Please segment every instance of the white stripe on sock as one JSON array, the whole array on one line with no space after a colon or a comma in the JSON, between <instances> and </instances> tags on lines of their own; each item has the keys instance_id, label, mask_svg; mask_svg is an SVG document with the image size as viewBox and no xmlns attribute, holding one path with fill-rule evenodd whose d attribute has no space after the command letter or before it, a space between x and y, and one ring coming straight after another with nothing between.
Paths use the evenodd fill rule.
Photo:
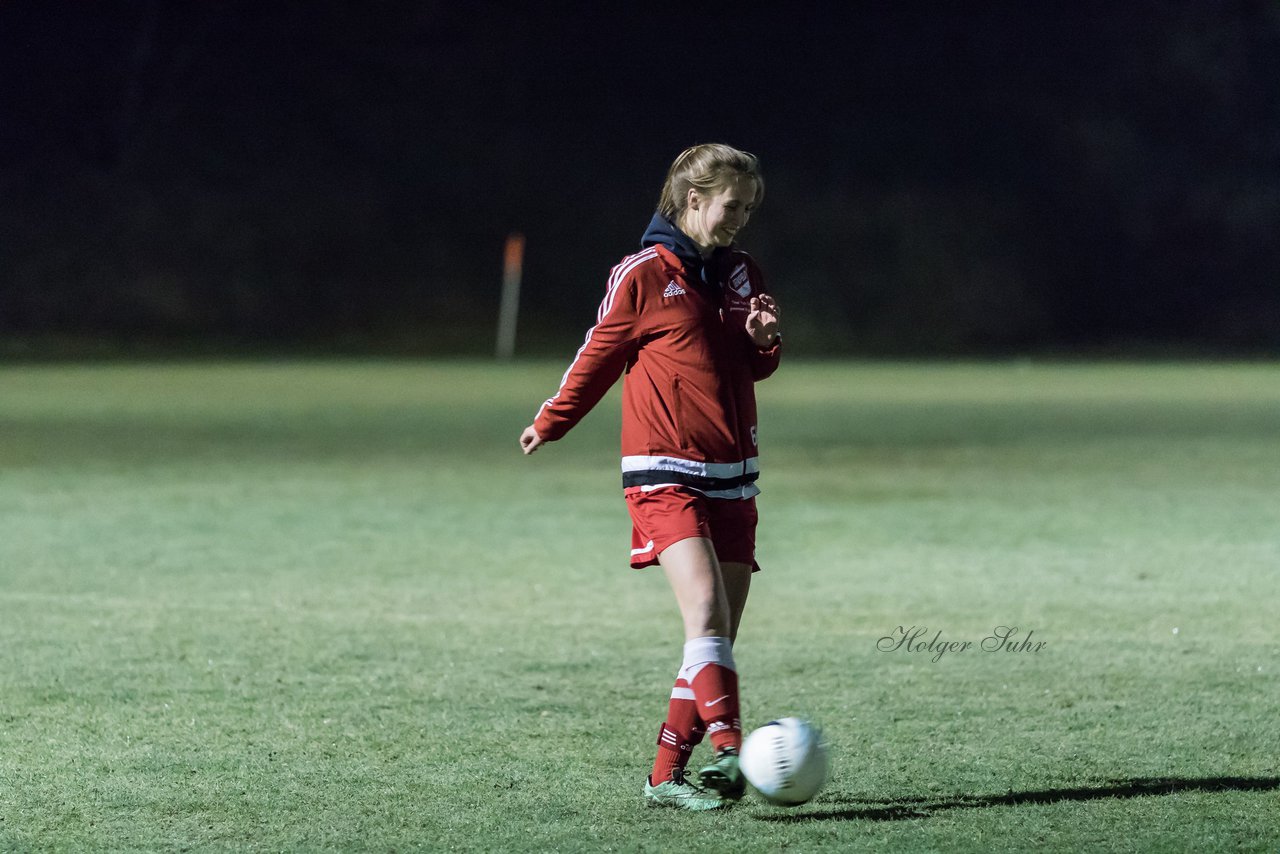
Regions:
<instances>
[{"instance_id":1,"label":"white stripe on sock","mask_svg":"<svg viewBox=\"0 0 1280 854\"><path fill-rule=\"evenodd\" d=\"M708 664L716 664L736 672L730 639L723 637L700 637L688 640L684 646L684 663L679 675L691 685L698 672Z\"/></svg>"}]
</instances>

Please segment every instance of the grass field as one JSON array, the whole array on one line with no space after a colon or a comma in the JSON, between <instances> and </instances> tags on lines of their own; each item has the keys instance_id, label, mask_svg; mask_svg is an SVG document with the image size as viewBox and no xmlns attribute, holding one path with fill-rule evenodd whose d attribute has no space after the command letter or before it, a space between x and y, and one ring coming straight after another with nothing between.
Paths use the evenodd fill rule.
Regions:
<instances>
[{"instance_id":1,"label":"grass field","mask_svg":"<svg viewBox=\"0 0 1280 854\"><path fill-rule=\"evenodd\" d=\"M1276 851L1279 847L1280 365L787 364L762 387L761 565L737 649L747 727L791 713L823 724L836 764L828 788L811 804L788 811L749 800L723 816L645 810L639 795L680 653L680 622L662 576L625 569L629 529L617 472L616 396L562 442L523 459L516 437L558 381L564 364L304 362L0 367L0 850L419 850ZM1037 651L878 650L901 626L978 644L1002 625L1045 645Z\"/></svg>"}]
</instances>

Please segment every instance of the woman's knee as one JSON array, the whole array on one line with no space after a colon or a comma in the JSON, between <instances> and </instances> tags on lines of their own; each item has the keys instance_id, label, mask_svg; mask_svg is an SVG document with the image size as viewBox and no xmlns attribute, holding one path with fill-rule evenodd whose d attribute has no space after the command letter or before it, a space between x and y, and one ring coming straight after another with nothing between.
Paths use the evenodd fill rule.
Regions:
<instances>
[{"instance_id":1,"label":"woman's knee","mask_svg":"<svg viewBox=\"0 0 1280 854\"><path fill-rule=\"evenodd\" d=\"M731 629L731 612L722 598L709 597L697 603L699 605L683 615L686 627L686 634L690 636L709 636L728 637Z\"/></svg>"},{"instance_id":2,"label":"woman's knee","mask_svg":"<svg viewBox=\"0 0 1280 854\"><path fill-rule=\"evenodd\" d=\"M664 550L659 559L675 593L688 636L706 635L727 636L731 626L731 612L714 550L709 540L693 538L679 542Z\"/></svg>"}]
</instances>

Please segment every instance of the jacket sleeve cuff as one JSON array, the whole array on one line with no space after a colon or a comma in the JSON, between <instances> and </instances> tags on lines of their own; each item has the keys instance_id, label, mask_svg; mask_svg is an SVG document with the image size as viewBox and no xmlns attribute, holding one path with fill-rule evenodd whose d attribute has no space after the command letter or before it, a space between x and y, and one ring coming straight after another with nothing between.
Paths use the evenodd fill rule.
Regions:
<instances>
[{"instance_id":1,"label":"jacket sleeve cuff","mask_svg":"<svg viewBox=\"0 0 1280 854\"><path fill-rule=\"evenodd\" d=\"M567 427L562 419L555 419L548 417L544 413L540 413L534 420L533 425L535 430L543 441L555 441L561 438L567 431Z\"/></svg>"}]
</instances>

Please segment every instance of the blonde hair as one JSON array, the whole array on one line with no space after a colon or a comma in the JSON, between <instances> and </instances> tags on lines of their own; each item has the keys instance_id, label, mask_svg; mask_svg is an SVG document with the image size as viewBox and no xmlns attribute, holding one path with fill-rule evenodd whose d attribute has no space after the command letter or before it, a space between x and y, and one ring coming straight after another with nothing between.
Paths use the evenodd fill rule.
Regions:
<instances>
[{"instance_id":1,"label":"blonde hair","mask_svg":"<svg viewBox=\"0 0 1280 854\"><path fill-rule=\"evenodd\" d=\"M659 199L658 212L674 222L688 204L688 191L691 187L701 193L713 193L727 185L734 176L743 175L752 178L756 185L755 204L761 203L764 193L764 184L757 159L754 155L723 144L712 143L692 146L681 153L671 166Z\"/></svg>"}]
</instances>

